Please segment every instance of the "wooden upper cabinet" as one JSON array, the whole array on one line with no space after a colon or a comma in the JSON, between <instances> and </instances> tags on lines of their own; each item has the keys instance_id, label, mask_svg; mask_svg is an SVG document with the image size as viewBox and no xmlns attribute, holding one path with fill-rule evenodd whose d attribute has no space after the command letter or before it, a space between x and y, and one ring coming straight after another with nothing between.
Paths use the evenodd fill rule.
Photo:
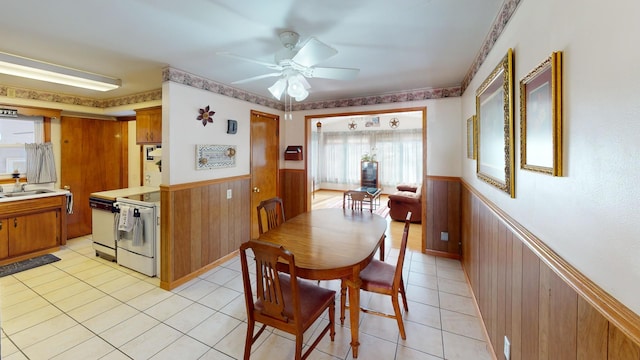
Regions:
<instances>
[{"instance_id":1,"label":"wooden upper cabinet","mask_svg":"<svg viewBox=\"0 0 640 360\"><path fill-rule=\"evenodd\" d=\"M136 111L136 144L162 144L162 111L161 107L150 108L140 109Z\"/></svg>"}]
</instances>

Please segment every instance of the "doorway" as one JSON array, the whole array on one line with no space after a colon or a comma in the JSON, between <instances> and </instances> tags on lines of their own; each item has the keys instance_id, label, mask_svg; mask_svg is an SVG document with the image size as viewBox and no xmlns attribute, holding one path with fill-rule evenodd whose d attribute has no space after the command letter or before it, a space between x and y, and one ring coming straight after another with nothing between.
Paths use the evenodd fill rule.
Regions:
<instances>
[{"instance_id":1,"label":"doorway","mask_svg":"<svg viewBox=\"0 0 640 360\"><path fill-rule=\"evenodd\" d=\"M312 197L316 189L323 189L343 191L360 180L354 178L353 172L348 169L339 169L344 172L353 175L332 174L328 171L323 173L317 169L318 165L324 162L329 169L335 161L341 168L351 166L360 167L359 157L374 156L379 162L383 157L387 157L386 164L394 163L397 168L397 160L389 160L390 142L396 145L404 140L391 140L387 137L384 141L385 145L378 150L375 145L371 148L367 148L373 132L399 133L413 127L412 133L417 133L412 141L417 143L409 152L421 152L422 157L417 160L421 169L407 177L414 180L404 181L402 177L387 181L386 187L382 186L384 193L395 193L395 185L401 182L416 182L426 186L427 172L427 107L414 107L369 111L309 115L305 117L305 127L306 145L309 150L305 160L305 166L307 178L306 194L307 204L312 204ZM426 198L426 191L422 191L422 220L421 225L422 251L426 251L426 218L428 202ZM344 155L334 153L332 149L318 149L318 144L326 144L334 148L341 141L346 148L361 146L351 154L346 149ZM330 138L326 136L331 131L336 131L341 133ZM343 158L349 158L348 165L344 163ZM388 165L385 171L391 169ZM385 167L384 161L380 166ZM307 211L311 210L309 205Z\"/></svg>"}]
</instances>

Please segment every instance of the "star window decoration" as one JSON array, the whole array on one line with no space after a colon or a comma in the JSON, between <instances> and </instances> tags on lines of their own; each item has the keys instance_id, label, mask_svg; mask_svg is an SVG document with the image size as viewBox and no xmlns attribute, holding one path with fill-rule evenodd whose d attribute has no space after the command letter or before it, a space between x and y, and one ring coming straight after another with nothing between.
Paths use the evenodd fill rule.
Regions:
<instances>
[{"instance_id":1,"label":"star window decoration","mask_svg":"<svg viewBox=\"0 0 640 360\"><path fill-rule=\"evenodd\" d=\"M389 126L393 129L398 128L400 122L398 118L391 118L389 122Z\"/></svg>"},{"instance_id":2,"label":"star window decoration","mask_svg":"<svg viewBox=\"0 0 640 360\"><path fill-rule=\"evenodd\" d=\"M357 126L357 123L356 122L352 120L348 125L348 129L351 130L356 130Z\"/></svg>"},{"instance_id":3,"label":"star window decoration","mask_svg":"<svg viewBox=\"0 0 640 360\"><path fill-rule=\"evenodd\" d=\"M210 111L210 108L211 107L207 106L203 109L199 109L199 114L200 114L197 118L197 120L201 121L204 127L205 125L206 127L207 123L213 123L213 118L212 118L215 113L214 111Z\"/></svg>"}]
</instances>

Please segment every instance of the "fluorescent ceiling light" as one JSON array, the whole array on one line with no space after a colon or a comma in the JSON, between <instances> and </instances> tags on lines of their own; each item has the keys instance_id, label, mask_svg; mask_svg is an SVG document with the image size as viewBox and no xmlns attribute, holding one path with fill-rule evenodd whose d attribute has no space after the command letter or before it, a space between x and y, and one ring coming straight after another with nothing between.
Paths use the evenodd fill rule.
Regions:
<instances>
[{"instance_id":1,"label":"fluorescent ceiling light","mask_svg":"<svg viewBox=\"0 0 640 360\"><path fill-rule=\"evenodd\" d=\"M0 73L27 78L94 90L103 91L107 91L115 89L121 86L121 80L69 68L9 54L0 52Z\"/></svg>"}]
</instances>

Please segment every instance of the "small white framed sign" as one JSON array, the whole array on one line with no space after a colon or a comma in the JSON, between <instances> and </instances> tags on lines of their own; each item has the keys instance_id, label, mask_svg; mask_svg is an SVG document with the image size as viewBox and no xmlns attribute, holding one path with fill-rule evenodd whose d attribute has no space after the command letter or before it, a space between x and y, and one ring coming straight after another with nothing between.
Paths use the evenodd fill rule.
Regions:
<instances>
[{"instance_id":1,"label":"small white framed sign","mask_svg":"<svg viewBox=\"0 0 640 360\"><path fill-rule=\"evenodd\" d=\"M200 170L222 168L235 167L235 163L236 145L224 145L202 144L198 144L196 147L196 170Z\"/></svg>"}]
</instances>

